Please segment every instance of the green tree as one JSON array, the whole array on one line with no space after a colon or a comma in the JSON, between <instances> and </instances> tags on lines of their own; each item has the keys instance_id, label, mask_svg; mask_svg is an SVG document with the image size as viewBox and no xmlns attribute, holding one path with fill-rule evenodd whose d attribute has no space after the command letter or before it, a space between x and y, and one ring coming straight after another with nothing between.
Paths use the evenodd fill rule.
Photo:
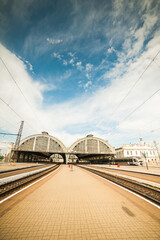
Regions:
<instances>
[{"instance_id":1,"label":"green tree","mask_svg":"<svg viewBox=\"0 0 160 240\"><path fill-rule=\"evenodd\" d=\"M0 160L1 162L4 158L4 156L2 155L0 155Z\"/></svg>"}]
</instances>

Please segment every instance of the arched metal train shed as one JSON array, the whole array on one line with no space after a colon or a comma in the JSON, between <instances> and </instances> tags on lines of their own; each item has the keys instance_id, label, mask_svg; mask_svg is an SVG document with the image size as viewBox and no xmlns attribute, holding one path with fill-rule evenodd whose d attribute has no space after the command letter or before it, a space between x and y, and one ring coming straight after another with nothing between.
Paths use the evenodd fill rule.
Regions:
<instances>
[{"instance_id":1,"label":"arched metal train shed","mask_svg":"<svg viewBox=\"0 0 160 240\"><path fill-rule=\"evenodd\" d=\"M17 161L20 162L49 161L50 156L54 154L60 154L63 158L65 163L67 163L71 154L77 156L79 160L80 160L89 156L100 155L106 155L112 158L115 154L115 149L106 141L102 139L95 137L92 135L87 135L87 137L80 139L75 142L68 148L66 148L64 144L58 139L50 135L46 132L42 132L42 134L38 134L29 136L21 141L19 147L15 152L17 156Z\"/></svg>"},{"instance_id":2,"label":"arched metal train shed","mask_svg":"<svg viewBox=\"0 0 160 240\"><path fill-rule=\"evenodd\" d=\"M29 162L36 161L47 161L47 159L49 159L52 154L57 153L61 155L64 159L65 162L65 154L67 151L67 150L63 143L58 139L50 135L46 132L42 132L42 134L38 134L29 136L21 141L20 144L20 145L17 151L18 156L17 159L19 161L25 161Z\"/></svg>"}]
</instances>

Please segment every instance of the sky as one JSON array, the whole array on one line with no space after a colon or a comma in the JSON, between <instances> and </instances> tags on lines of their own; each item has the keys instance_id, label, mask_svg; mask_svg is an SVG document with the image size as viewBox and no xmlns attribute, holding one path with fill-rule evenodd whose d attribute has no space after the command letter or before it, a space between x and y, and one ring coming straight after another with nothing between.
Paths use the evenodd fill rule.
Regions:
<instances>
[{"instance_id":1,"label":"sky","mask_svg":"<svg viewBox=\"0 0 160 240\"><path fill-rule=\"evenodd\" d=\"M24 120L24 125L22 138L45 131L63 142L68 147L75 141L90 134L108 141L113 147L119 147L123 144L137 143L141 136L145 142L152 143L155 139L160 146L160 24L160 0L100 0L44 0L0 0L0 6L0 132L11 133L17 133L22 120ZM0 135L1 149L5 148L9 142L15 141L16 136L10 136Z\"/></svg>"}]
</instances>

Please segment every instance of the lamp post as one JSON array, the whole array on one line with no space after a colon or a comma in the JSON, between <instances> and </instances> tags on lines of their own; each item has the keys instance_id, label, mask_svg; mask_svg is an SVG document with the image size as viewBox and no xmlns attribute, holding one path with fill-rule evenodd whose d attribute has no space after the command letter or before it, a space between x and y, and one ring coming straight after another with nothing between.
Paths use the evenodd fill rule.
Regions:
<instances>
[{"instance_id":1,"label":"lamp post","mask_svg":"<svg viewBox=\"0 0 160 240\"><path fill-rule=\"evenodd\" d=\"M148 171L148 162L146 158L148 155L149 154L144 152L143 155L145 157L146 167Z\"/></svg>"},{"instance_id":2,"label":"lamp post","mask_svg":"<svg viewBox=\"0 0 160 240\"><path fill-rule=\"evenodd\" d=\"M159 154L158 145L156 141L157 140L152 141L154 142L155 147L157 151L157 155L156 162L158 166L158 163L160 160ZM156 158L156 155L155 156Z\"/></svg>"}]
</instances>

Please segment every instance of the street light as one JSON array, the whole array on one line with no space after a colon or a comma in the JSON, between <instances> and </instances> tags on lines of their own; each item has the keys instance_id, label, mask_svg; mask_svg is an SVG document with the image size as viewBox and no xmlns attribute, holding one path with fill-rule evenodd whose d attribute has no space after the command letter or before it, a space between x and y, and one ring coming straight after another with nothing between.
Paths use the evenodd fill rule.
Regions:
<instances>
[{"instance_id":1,"label":"street light","mask_svg":"<svg viewBox=\"0 0 160 240\"><path fill-rule=\"evenodd\" d=\"M143 155L145 157L146 167L148 171L148 162L146 158L148 155L149 154L144 152Z\"/></svg>"}]
</instances>

